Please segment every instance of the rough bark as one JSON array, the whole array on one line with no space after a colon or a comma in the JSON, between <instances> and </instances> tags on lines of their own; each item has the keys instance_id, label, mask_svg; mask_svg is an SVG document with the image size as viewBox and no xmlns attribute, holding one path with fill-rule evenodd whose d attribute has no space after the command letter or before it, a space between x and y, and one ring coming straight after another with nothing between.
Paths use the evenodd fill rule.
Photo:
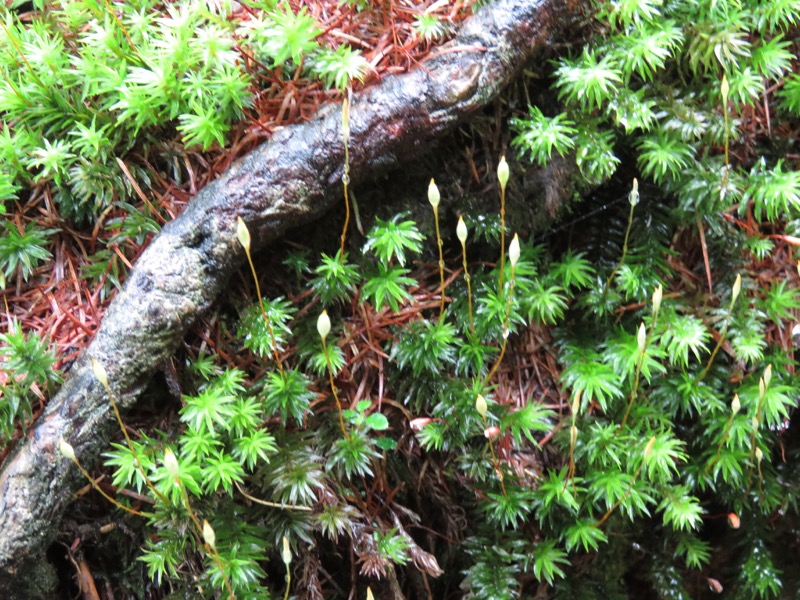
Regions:
<instances>
[{"instance_id":1,"label":"rough bark","mask_svg":"<svg viewBox=\"0 0 800 600\"><path fill-rule=\"evenodd\" d=\"M172 353L196 317L208 308L222 291L231 272L245 260L235 234L237 217L242 217L251 230L255 248L279 237L286 229L313 220L341 200L343 153L340 112L334 110L312 122L283 129L196 195L183 214L163 228L137 262L126 283L110 307L93 342L71 369L68 380L9 458L0 473L0 594L7 598L47 597L48 579L43 555L54 537L63 511L80 479L71 463L60 456L57 442L63 438L71 444L84 465L91 466L113 430L109 403L103 388L92 373L90 359L96 359L104 366L118 402L125 408L134 403L155 370ZM354 97L351 112L351 178L354 183L367 180L419 153L437 137L492 100L522 65L573 21L581 6L577 0L496 0L464 24L459 35L421 68L407 74L390 78Z\"/></svg>"}]
</instances>

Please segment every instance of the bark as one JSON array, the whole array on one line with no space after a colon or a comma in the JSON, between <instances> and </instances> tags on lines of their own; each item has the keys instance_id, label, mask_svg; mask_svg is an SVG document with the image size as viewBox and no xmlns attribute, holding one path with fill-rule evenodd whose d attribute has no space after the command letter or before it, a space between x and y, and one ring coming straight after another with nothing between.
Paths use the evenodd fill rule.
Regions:
<instances>
[{"instance_id":1,"label":"bark","mask_svg":"<svg viewBox=\"0 0 800 600\"><path fill-rule=\"evenodd\" d=\"M254 249L276 239L288 228L314 220L341 200L343 153L340 110L333 110L312 122L282 130L197 194L182 215L165 226L138 260L125 285L111 305L93 342L71 369L68 380L6 462L0 475L0 587L4 598L48 597L53 575L48 576L44 555L55 534L64 508L81 479L73 465L59 454L58 441L68 441L85 467L90 467L114 430L110 406L102 386L92 373L90 358L103 364L118 402L125 408L133 404L158 366L171 355L196 317L209 308L224 288L231 272L243 263L245 256L235 236L237 217L243 217L253 236ZM457 37L420 68L408 74L390 78L354 97L351 112L351 180L355 183L366 181L422 152L435 139L494 98L527 61L573 22L582 7L578 0L496 0L465 23Z\"/></svg>"}]
</instances>

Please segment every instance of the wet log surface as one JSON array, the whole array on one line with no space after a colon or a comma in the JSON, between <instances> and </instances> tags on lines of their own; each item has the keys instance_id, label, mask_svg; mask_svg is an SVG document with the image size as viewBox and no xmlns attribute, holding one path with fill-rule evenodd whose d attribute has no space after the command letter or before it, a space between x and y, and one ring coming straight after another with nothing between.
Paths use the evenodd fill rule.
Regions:
<instances>
[{"instance_id":1,"label":"wet log surface","mask_svg":"<svg viewBox=\"0 0 800 600\"><path fill-rule=\"evenodd\" d=\"M50 598L55 581L44 554L54 538L64 509L77 486L83 483L75 467L58 453L59 439L68 441L85 467L91 467L115 429L109 402L103 387L92 373L91 358L103 364L118 402L125 408L134 404L156 369L172 354L197 316L209 309L226 284L231 273L246 259L236 236L237 216L249 225L255 250L282 235L287 229L314 220L341 201L341 179L344 156L340 111L335 109L314 121L282 130L197 194L183 214L163 228L134 266L125 285L108 310L95 339L72 368L66 382L39 419L7 459L0 473L0 593L5 598ZM412 73L388 78L354 97L351 112L351 182L365 182L421 153L434 140L492 100L529 59L571 25L583 6L575 0L498 0L486 6L464 24L458 36Z\"/></svg>"}]
</instances>

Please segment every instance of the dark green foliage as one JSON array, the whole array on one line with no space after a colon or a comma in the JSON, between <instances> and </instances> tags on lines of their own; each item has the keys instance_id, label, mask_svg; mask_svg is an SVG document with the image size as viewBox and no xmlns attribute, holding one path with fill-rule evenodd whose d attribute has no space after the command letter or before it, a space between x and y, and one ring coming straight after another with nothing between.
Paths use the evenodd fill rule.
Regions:
<instances>
[{"instance_id":1,"label":"dark green foliage","mask_svg":"<svg viewBox=\"0 0 800 600\"><path fill-rule=\"evenodd\" d=\"M456 361L456 348L458 340L454 327L446 322L441 321L417 321L411 324L406 330L398 332L395 344L392 349L392 356L397 362L399 368L409 368L415 377L425 374L434 375L442 369L448 368Z\"/></svg>"},{"instance_id":2,"label":"dark green foliage","mask_svg":"<svg viewBox=\"0 0 800 600\"><path fill-rule=\"evenodd\" d=\"M315 270L316 277L311 281L311 287L324 305L329 305L334 302L340 302L350 297L355 291L361 279L357 267L352 264L347 263L347 255L339 252L332 258L323 253L321 257L321 263Z\"/></svg>"},{"instance_id":3,"label":"dark green foliage","mask_svg":"<svg viewBox=\"0 0 800 600\"><path fill-rule=\"evenodd\" d=\"M417 282L410 275L409 270L399 266L388 266L379 262L376 270L368 275L363 287L362 292L365 300L371 301L376 309L380 310L387 305L395 312L399 311L400 302L409 302L412 298L408 288Z\"/></svg>"},{"instance_id":4,"label":"dark green foliage","mask_svg":"<svg viewBox=\"0 0 800 600\"><path fill-rule=\"evenodd\" d=\"M313 447L301 447L302 440L297 439L290 445L281 445L279 451L263 474L265 483L270 484L274 487L276 501L293 505L309 505L315 501L318 490L322 489L325 476L322 470L322 457L316 453Z\"/></svg>"},{"instance_id":5,"label":"dark green foliage","mask_svg":"<svg viewBox=\"0 0 800 600\"><path fill-rule=\"evenodd\" d=\"M244 346L264 358L272 357L274 350L282 352L292 333L289 324L296 310L289 301L279 297L272 300L265 300L262 307L255 305L248 308L242 317L238 333L239 337L243 340ZM274 342L277 348L272 347Z\"/></svg>"},{"instance_id":6,"label":"dark green foliage","mask_svg":"<svg viewBox=\"0 0 800 600\"><path fill-rule=\"evenodd\" d=\"M516 410L510 410L501 418L500 422L503 430L507 429L518 445L523 446L523 436L532 444L536 443L534 436L534 432L546 432L550 431L552 422L556 416L554 412L531 401L523 407Z\"/></svg>"},{"instance_id":7,"label":"dark green foliage","mask_svg":"<svg viewBox=\"0 0 800 600\"><path fill-rule=\"evenodd\" d=\"M401 213L386 221L376 218L376 225L369 231L364 251L373 251L382 264L387 265L396 260L401 266L405 266L407 258L405 252L420 253L422 246L422 237L413 221L407 219L407 214Z\"/></svg>"},{"instance_id":8,"label":"dark green foliage","mask_svg":"<svg viewBox=\"0 0 800 600\"><path fill-rule=\"evenodd\" d=\"M51 255L47 248L49 244L48 237L55 233L56 229L43 229L35 224L30 224L26 227L16 226L10 222L4 222L0 238L0 287L5 287L5 280L12 278L18 271L23 280L27 281L41 262L49 259Z\"/></svg>"},{"instance_id":9,"label":"dark green foliage","mask_svg":"<svg viewBox=\"0 0 800 600\"><path fill-rule=\"evenodd\" d=\"M569 249L560 261L556 261L551 264L551 276L566 289L584 289L592 285L595 271L591 264L586 258L584 253L574 253Z\"/></svg>"},{"instance_id":10,"label":"dark green foliage","mask_svg":"<svg viewBox=\"0 0 800 600\"><path fill-rule=\"evenodd\" d=\"M767 144L744 119L766 96L773 116L800 111L789 34L800 20L800 11L789 1L741 3L636 0L602 4L602 33L579 51L559 57L550 74L562 107L525 107L513 119L514 146L536 163L574 155L584 189L605 182L623 201L551 245L523 243L519 260L501 274L484 263L469 263L475 314L469 314L464 281L452 281L444 295L455 300L438 313L438 284L424 279L412 260L426 247L419 229L406 212L374 222L357 263L343 254L323 255L312 272L309 258L293 255L284 262L310 294L268 301L243 313L237 336L256 356L243 372L201 357L191 365L198 392L185 395L180 433L135 442L141 465L160 494L149 519L155 531L142 558L154 579L175 578L193 564L199 584L222 595L229 584L244 598L284 590L266 565L277 559L284 536L311 581L318 548L335 549L329 561L374 576L415 568L432 573L422 541L431 529L458 548L457 557L440 550L445 541L424 542L449 571L461 570L464 597L498 599L550 594L558 598L621 598L643 589L662 598L694 598L710 579L720 578L733 598L775 598L794 579L772 533L797 520L794 358L788 348L789 326L800 309L792 251L783 235L798 235L800 189L795 156L780 156L785 140ZM247 23L253 48L266 63L309 69L334 87L359 74L360 64L349 49L320 49L311 14L270 3ZM196 90L199 104L186 113L178 96L166 105L143 105L141 115L119 105L124 126L139 131L157 114L173 115L185 140L215 143L224 127L203 103L202 82L191 75L180 85ZM114 128L99 119L62 142L29 140L37 176L57 181L76 144L103 153L97 127ZM113 483L148 490L131 451L118 444L107 456L117 471ZM141 96L178 67L175 56L129 81L125 93ZM217 559L207 550L202 569L192 510L217 529ZM494 213L467 218L472 238L495 244L500 223ZM333 325L323 346L312 319L327 306ZM134 220L125 235L147 235L150 223ZM720 531L726 514L741 516L741 528ZM177 476L168 470L167 448L177 456ZM447 269L459 250L445 246ZM767 91L786 76L779 96ZM275 348L285 357L285 364L273 364ZM422 22L418 30L432 32L435 24ZM222 56L232 47L215 44Z\"/></svg>"},{"instance_id":11,"label":"dark green foliage","mask_svg":"<svg viewBox=\"0 0 800 600\"><path fill-rule=\"evenodd\" d=\"M268 414L279 414L282 421L285 424L290 416L298 423L302 423L314 394L309 390L310 380L303 373L295 369L288 369L282 372L273 372L269 374L266 382L263 399L264 407Z\"/></svg>"},{"instance_id":12,"label":"dark green foliage","mask_svg":"<svg viewBox=\"0 0 800 600\"><path fill-rule=\"evenodd\" d=\"M497 354L497 348L483 343L481 341L477 334L467 332L461 342L455 364L455 373L459 376L484 375L488 369L487 365L491 362L492 358Z\"/></svg>"},{"instance_id":13,"label":"dark green foliage","mask_svg":"<svg viewBox=\"0 0 800 600\"><path fill-rule=\"evenodd\" d=\"M532 572L537 579L552 584L556 578L561 578L565 576L563 567L567 565L569 561L565 552L556 547L555 539L539 542L534 549L534 556Z\"/></svg>"},{"instance_id":14,"label":"dark green foliage","mask_svg":"<svg viewBox=\"0 0 800 600\"><path fill-rule=\"evenodd\" d=\"M515 529L523 523L531 512L535 496L533 490L520 488L508 490L504 493L487 493L488 502L484 505L487 521L490 525L498 526L502 529Z\"/></svg>"},{"instance_id":15,"label":"dark green foliage","mask_svg":"<svg viewBox=\"0 0 800 600\"><path fill-rule=\"evenodd\" d=\"M520 549L518 543L510 553L506 548L506 544L500 545L496 539L477 537L468 539L465 544L465 549L474 564L466 572L462 588L476 598L484 599L509 600L518 597L518 587L517 578L521 570L520 564L523 558L520 554Z\"/></svg>"},{"instance_id":16,"label":"dark green foliage","mask_svg":"<svg viewBox=\"0 0 800 600\"><path fill-rule=\"evenodd\" d=\"M362 476L370 476L374 473L369 465L372 460L381 457L375 448L376 441L367 436L370 431L382 431L388 427L388 422L385 416L377 412L369 415L365 414L371 405L371 401L365 400L358 403L355 410L346 410L343 415L344 419L353 426L348 435L336 441L330 455L329 465L340 468L346 478L351 479L353 475Z\"/></svg>"},{"instance_id":17,"label":"dark green foliage","mask_svg":"<svg viewBox=\"0 0 800 600\"><path fill-rule=\"evenodd\" d=\"M0 448L4 447L12 436L16 422L25 423L31 416L31 402L34 398L34 389L41 393L50 393L61 380L60 372L55 369L56 355L43 338L35 332L25 333L16 320L12 320L9 324L7 333L0 334L0 356L2 368L5 374L0 397Z\"/></svg>"},{"instance_id":18,"label":"dark green foliage","mask_svg":"<svg viewBox=\"0 0 800 600\"><path fill-rule=\"evenodd\" d=\"M562 114L550 119L546 118L538 107L530 106L530 119L519 119L512 121L512 125L520 134L512 140L512 145L531 155L531 159L542 165L546 164L550 159L554 150L559 154L563 155L574 146L573 138L578 131L572 126L576 125Z\"/></svg>"}]
</instances>

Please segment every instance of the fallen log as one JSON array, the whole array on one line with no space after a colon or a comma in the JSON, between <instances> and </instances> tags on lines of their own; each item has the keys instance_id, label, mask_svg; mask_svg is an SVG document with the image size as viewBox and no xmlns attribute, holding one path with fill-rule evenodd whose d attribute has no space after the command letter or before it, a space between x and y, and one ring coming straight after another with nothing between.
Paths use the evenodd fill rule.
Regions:
<instances>
[{"instance_id":1,"label":"fallen log","mask_svg":"<svg viewBox=\"0 0 800 600\"><path fill-rule=\"evenodd\" d=\"M58 453L59 439L69 442L84 465L92 465L113 431L110 407L104 388L92 373L91 358L103 365L118 403L127 408L135 402L154 372L173 352L196 317L208 309L222 291L230 275L246 258L236 236L236 217L242 217L252 233L254 250L274 240L289 228L316 219L341 200L341 182L344 153L339 110L314 121L282 130L198 193L181 216L165 226L136 263L120 293L109 308L93 342L71 368L68 379L42 415L6 460L0 475L0 589L4 598L50 598L56 582L44 554L53 540L64 509L80 479L75 467ZM583 6L576 0L495 0L465 22L459 34L420 69L388 79L354 96L350 113L351 182L367 181L423 151L429 143L496 97L523 64L570 25Z\"/></svg>"}]
</instances>

